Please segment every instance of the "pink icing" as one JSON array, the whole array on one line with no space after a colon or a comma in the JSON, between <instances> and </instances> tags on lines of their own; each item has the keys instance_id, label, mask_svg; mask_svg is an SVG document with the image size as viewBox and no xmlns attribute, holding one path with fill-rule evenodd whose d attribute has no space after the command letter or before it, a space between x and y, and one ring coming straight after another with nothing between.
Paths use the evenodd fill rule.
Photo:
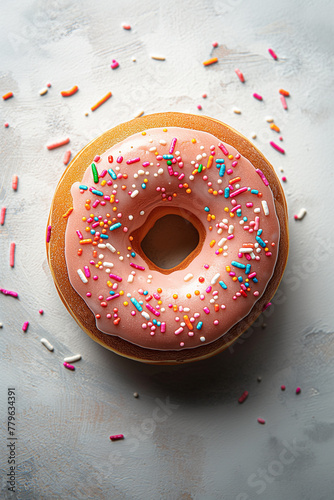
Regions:
<instances>
[{"instance_id":1,"label":"pink icing","mask_svg":"<svg viewBox=\"0 0 334 500\"><path fill-rule=\"evenodd\" d=\"M81 182L73 184L71 191L74 209L67 221L65 240L65 255L70 282L95 316L97 329L106 334L118 336L141 347L163 350L176 350L192 348L215 341L248 314L262 295L274 271L279 245L279 226L272 192L250 162L228 144L223 144L214 136L205 132L175 127L167 129L152 129L133 135L105 152L95 151L100 157L96 167L97 171L104 174L97 183L93 181L92 166L88 167ZM148 268L147 262L131 248L130 235L143 224L158 205L174 207L192 212L202 223L207 230L201 253L194 258L185 269L166 274ZM217 161L225 160L225 173ZM91 200L85 209L86 200Z\"/></svg>"}]
</instances>

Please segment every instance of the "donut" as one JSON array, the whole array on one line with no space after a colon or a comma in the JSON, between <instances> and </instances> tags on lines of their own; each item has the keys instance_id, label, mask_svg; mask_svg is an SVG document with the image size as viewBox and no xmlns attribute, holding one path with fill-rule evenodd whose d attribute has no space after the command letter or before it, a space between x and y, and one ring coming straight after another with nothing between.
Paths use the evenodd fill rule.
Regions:
<instances>
[{"instance_id":1,"label":"donut","mask_svg":"<svg viewBox=\"0 0 334 500\"><path fill-rule=\"evenodd\" d=\"M283 190L273 168L263 155L242 135L223 123L211 118L180 113L160 113L141 117L120 125L104 133L81 150L66 169L56 189L49 217L47 233L47 256L52 275L59 294L66 307L83 330L104 347L126 357L152 364L173 364L204 359L229 347L261 313L275 293L283 274L288 254L287 208Z\"/></svg>"}]
</instances>

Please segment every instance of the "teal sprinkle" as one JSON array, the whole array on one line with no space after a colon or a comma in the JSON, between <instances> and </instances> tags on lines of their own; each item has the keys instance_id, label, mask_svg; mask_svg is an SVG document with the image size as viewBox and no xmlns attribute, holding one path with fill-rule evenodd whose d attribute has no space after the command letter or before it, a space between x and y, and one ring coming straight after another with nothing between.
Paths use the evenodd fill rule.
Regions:
<instances>
[{"instance_id":1,"label":"teal sprinkle","mask_svg":"<svg viewBox=\"0 0 334 500\"><path fill-rule=\"evenodd\" d=\"M116 223L108 228L110 229L108 230L112 231L122 226L123 225L119 222L117 223Z\"/></svg>"},{"instance_id":2,"label":"teal sprinkle","mask_svg":"<svg viewBox=\"0 0 334 500\"><path fill-rule=\"evenodd\" d=\"M239 276L238 279L239 282L243 282L243 280L242 276Z\"/></svg>"},{"instance_id":3,"label":"teal sprinkle","mask_svg":"<svg viewBox=\"0 0 334 500\"><path fill-rule=\"evenodd\" d=\"M148 295L148 291L144 291L143 293L145 296Z\"/></svg>"},{"instance_id":4,"label":"teal sprinkle","mask_svg":"<svg viewBox=\"0 0 334 500\"><path fill-rule=\"evenodd\" d=\"M146 189L146 184L144 183L142 183L141 186L143 189Z\"/></svg>"},{"instance_id":5,"label":"teal sprinkle","mask_svg":"<svg viewBox=\"0 0 334 500\"><path fill-rule=\"evenodd\" d=\"M247 266L243 264L235 261L233 261L232 260L231 265L240 269L245 269L246 267Z\"/></svg>"},{"instance_id":6,"label":"teal sprinkle","mask_svg":"<svg viewBox=\"0 0 334 500\"><path fill-rule=\"evenodd\" d=\"M132 298L130 299L132 303L136 308L139 312L142 312L143 309L139 302L134 298Z\"/></svg>"},{"instance_id":7,"label":"teal sprinkle","mask_svg":"<svg viewBox=\"0 0 334 500\"><path fill-rule=\"evenodd\" d=\"M115 293L115 291L109 291L110 296L111 295L114 295Z\"/></svg>"},{"instance_id":8,"label":"teal sprinkle","mask_svg":"<svg viewBox=\"0 0 334 500\"><path fill-rule=\"evenodd\" d=\"M98 190L92 189L92 194L94 194L98 196L103 196L104 193L103 192Z\"/></svg>"},{"instance_id":9,"label":"teal sprinkle","mask_svg":"<svg viewBox=\"0 0 334 500\"><path fill-rule=\"evenodd\" d=\"M251 269L251 265L249 264L247 264L246 267L245 274L249 275L247 274L249 274Z\"/></svg>"},{"instance_id":10,"label":"teal sprinkle","mask_svg":"<svg viewBox=\"0 0 334 500\"><path fill-rule=\"evenodd\" d=\"M99 219L96 215L94 218L94 222L95 220L97 222Z\"/></svg>"},{"instance_id":11,"label":"teal sprinkle","mask_svg":"<svg viewBox=\"0 0 334 500\"><path fill-rule=\"evenodd\" d=\"M203 325L203 322L201 321L196 325L196 329L198 330L202 330L201 329Z\"/></svg>"},{"instance_id":12,"label":"teal sprinkle","mask_svg":"<svg viewBox=\"0 0 334 500\"><path fill-rule=\"evenodd\" d=\"M89 188L85 185L79 185L79 189L86 190Z\"/></svg>"},{"instance_id":13,"label":"teal sprinkle","mask_svg":"<svg viewBox=\"0 0 334 500\"><path fill-rule=\"evenodd\" d=\"M157 325L157 320L155 319L153 319L152 323L153 321L153 324Z\"/></svg>"},{"instance_id":14,"label":"teal sprinkle","mask_svg":"<svg viewBox=\"0 0 334 500\"><path fill-rule=\"evenodd\" d=\"M266 246L265 242L259 237L261 236L256 236L256 240L260 245L262 248L265 248Z\"/></svg>"},{"instance_id":15,"label":"teal sprinkle","mask_svg":"<svg viewBox=\"0 0 334 500\"><path fill-rule=\"evenodd\" d=\"M219 285L224 289L227 289L227 285L223 282L225 281L220 280L222 281L219 281Z\"/></svg>"},{"instance_id":16,"label":"teal sprinkle","mask_svg":"<svg viewBox=\"0 0 334 500\"><path fill-rule=\"evenodd\" d=\"M254 283L258 283L258 279L255 277L253 278L252 279Z\"/></svg>"},{"instance_id":17,"label":"teal sprinkle","mask_svg":"<svg viewBox=\"0 0 334 500\"><path fill-rule=\"evenodd\" d=\"M225 163L225 160L223 159L217 159L215 160L217 164L224 163ZM219 168L218 165L217 168Z\"/></svg>"},{"instance_id":18,"label":"teal sprinkle","mask_svg":"<svg viewBox=\"0 0 334 500\"><path fill-rule=\"evenodd\" d=\"M226 187L224 191L224 196L225 198L229 198L230 192L230 191L229 187Z\"/></svg>"},{"instance_id":19,"label":"teal sprinkle","mask_svg":"<svg viewBox=\"0 0 334 500\"><path fill-rule=\"evenodd\" d=\"M224 176L226 168L225 164L221 164L219 172L219 176L222 177Z\"/></svg>"},{"instance_id":20,"label":"teal sprinkle","mask_svg":"<svg viewBox=\"0 0 334 500\"><path fill-rule=\"evenodd\" d=\"M257 232L257 235L260 236L261 236L261 235L263 231L263 229L259 229Z\"/></svg>"},{"instance_id":21,"label":"teal sprinkle","mask_svg":"<svg viewBox=\"0 0 334 500\"><path fill-rule=\"evenodd\" d=\"M252 189L251 192L252 194L256 194L256 195L260 192L258 190L254 189Z\"/></svg>"},{"instance_id":22,"label":"teal sprinkle","mask_svg":"<svg viewBox=\"0 0 334 500\"><path fill-rule=\"evenodd\" d=\"M169 154L167 155L163 155L163 159L167 159L168 160L173 159L173 155Z\"/></svg>"},{"instance_id":23,"label":"teal sprinkle","mask_svg":"<svg viewBox=\"0 0 334 500\"><path fill-rule=\"evenodd\" d=\"M241 209L237 209L236 213L238 217L241 217L242 213Z\"/></svg>"},{"instance_id":24,"label":"teal sprinkle","mask_svg":"<svg viewBox=\"0 0 334 500\"><path fill-rule=\"evenodd\" d=\"M135 252L131 252L130 256L131 254L131 257L135 257L136 255L136 253Z\"/></svg>"},{"instance_id":25,"label":"teal sprinkle","mask_svg":"<svg viewBox=\"0 0 334 500\"><path fill-rule=\"evenodd\" d=\"M108 172L110 176L111 176L113 180L116 180L117 179L117 175L116 174L113 170L114 169L109 168L111 169L108 169Z\"/></svg>"},{"instance_id":26,"label":"teal sprinkle","mask_svg":"<svg viewBox=\"0 0 334 500\"><path fill-rule=\"evenodd\" d=\"M90 232L92 235L95 235L96 232L95 229L91 229Z\"/></svg>"},{"instance_id":27,"label":"teal sprinkle","mask_svg":"<svg viewBox=\"0 0 334 500\"><path fill-rule=\"evenodd\" d=\"M157 326L160 327L161 325L161 321L157 321Z\"/></svg>"},{"instance_id":28,"label":"teal sprinkle","mask_svg":"<svg viewBox=\"0 0 334 500\"><path fill-rule=\"evenodd\" d=\"M209 212L210 212L210 208L206 206L204 209L204 211Z\"/></svg>"},{"instance_id":29,"label":"teal sprinkle","mask_svg":"<svg viewBox=\"0 0 334 500\"><path fill-rule=\"evenodd\" d=\"M248 220L249 219L245 216L246 217L243 217L244 222L247 222Z\"/></svg>"},{"instance_id":30,"label":"teal sprinkle","mask_svg":"<svg viewBox=\"0 0 334 500\"><path fill-rule=\"evenodd\" d=\"M105 234L101 234L100 237L100 238L104 239L108 239L109 237L109 236Z\"/></svg>"}]
</instances>

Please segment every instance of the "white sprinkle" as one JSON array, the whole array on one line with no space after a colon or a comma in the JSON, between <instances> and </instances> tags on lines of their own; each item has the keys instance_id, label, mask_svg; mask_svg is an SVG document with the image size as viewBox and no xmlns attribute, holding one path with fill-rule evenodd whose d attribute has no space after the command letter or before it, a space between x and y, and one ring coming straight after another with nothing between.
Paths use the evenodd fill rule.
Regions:
<instances>
[{"instance_id":1,"label":"white sprinkle","mask_svg":"<svg viewBox=\"0 0 334 500\"><path fill-rule=\"evenodd\" d=\"M43 345L50 351L52 352L54 349L54 347L52 345L47 339L43 338L40 340Z\"/></svg>"},{"instance_id":2,"label":"white sprinkle","mask_svg":"<svg viewBox=\"0 0 334 500\"><path fill-rule=\"evenodd\" d=\"M196 160L198 161L202 160L202 155L200 154L196 156Z\"/></svg>"},{"instance_id":3,"label":"white sprinkle","mask_svg":"<svg viewBox=\"0 0 334 500\"><path fill-rule=\"evenodd\" d=\"M234 107L233 110L234 113L237 114L241 114L241 110L238 108Z\"/></svg>"},{"instance_id":4,"label":"white sprinkle","mask_svg":"<svg viewBox=\"0 0 334 500\"><path fill-rule=\"evenodd\" d=\"M166 58L164 56L156 55L151 55L151 58L155 60L164 61Z\"/></svg>"},{"instance_id":5,"label":"white sprinkle","mask_svg":"<svg viewBox=\"0 0 334 500\"><path fill-rule=\"evenodd\" d=\"M105 249L106 247L106 245L104 244L98 244L98 248Z\"/></svg>"},{"instance_id":6,"label":"white sprinkle","mask_svg":"<svg viewBox=\"0 0 334 500\"><path fill-rule=\"evenodd\" d=\"M104 254L100 254L99 256L99 260L103 259L104 258Z\"/></svg>"},{"instance_id":7,"label":"white sprinkle","mask_svg":"<svg viewBox=\"0 0 334 500\"><path fill-rule=\"evenodd\" d=\"M123 255L122 257L121 255L119 258L120 261L123 261L124 259Z\"/></svg>"},{"instance_id":8,"label":"white sprinkle","mask_svg":"<svg viewBox=\"0 0 334 500\"><path fill-rule=\"evenodd\" d=\"M269 123L270 123L274 122L274 118L272 116L268 116L264 119Z\"/></svg>"},{"instance_id":9,"label":"white sprinkle","mask_svg":"<svg viewBox=\"0 0 334 500\"><path fill-rule=\"evenodd\" d=\"M39 95L43 96L44 95L48 92L48 88L46 87L44 88L43 88L39 91Z\"/></svg>"},{"instance_id":10,"label":"white sprinkle","mask_svg":"<svg viewBox=\"0 0 334 500\"><path fill-rule=\"evenodd\" d=\"M228 232L230 234L232 234L234 230L234 225L229 225Z\"/></svg>"},{"instance_id":11,"label":"white sprinkle","mask_svg":"<svg viewBox=\"0 0 334 500\"><path fill-rule=\"evenodd\" d=\"M186 313L190 311L190 308L186 307L184 307L183 310L183 312L187 312Z\"/></svg>"},{"instance_id":12,"label":"white sprinkle","mask_svg":"<svg viewBox=\"0 0 334 500\"><path fill-rule=\"evenodd\" d=\"M135 198L139 193L139 191L138 190L134 190L131 194L130 196L131 198Z\"/></svg>"},{"instance_id":13,"label":"white sprinkle","mask_svg":"<svg viewBox=\"0 0 334 500\"><path fill-rule=\"evenodd\" d=\"M77 354L72 356L66 357L64 358L64 362L71 363L81 360L81 355L79 354Z\"/></svg>"},{"instance_id":14,"label":"white sprinkle","mask_svg":"<svg viewBox=\"0 0 334 500\"><path fill-rule=\"evenodd\" d=\"M144 175L145 173L145 171L143 170L138 170L138 175Z\"/></svg>"},{"instance_id":15,"label":"white sprinkle","mask_svg":"<svg viewBox=\"0 0 334 500\"><path fill-rule=\"evenodd\" d=\"M264 213L266 216L269 215L269 210L268 205L266 201L267 200L262 200L262 205Z\"/></svg>"},{"instance_id":16,"label":"white sprinkle","mask_svg":"<svg viewBox=\"0 0 334 500\"><path fill-rule=\"evenodd\" d=\"M204 336L201 336L200 339L201 342L205 342L205 340L206 340Z\"/></svg>"},{"instance_id":17,"label":"white sprinkle","mask_svg":"<svg viewBox=\"0 0 334 500\"><path fill-rule=\"evenodd\" d=\"M193 274L189 273L188 274L184 276L184 281L186 282L190 281L193 277Z\"/></svg>"},{"instance_id":18,"label":"white sprinkle","mask_svg":"<svg viewBox=\"0 0 334 500\"><path fill-rule=\"evenodd\" d=\"M79 276L82 281L82 282L86 284L88 281L85 275L81 269L78 269L77 272Z\"/></svg>"},{"instance_id":19,"label":"white sprinkle","mask_svg":"<svg viewBox=\"0 0 334 500\"><path fill-rule=\"evenodd\" d=\"M113 253L117 252L116 251L116 248L109 243L106 243L106 248L107 248Z\"/></svg>"},{"instance_id":20,"label":"white sprinkle","mask_svg":"<svg viewBox=\"0 0 334 500\"><path fill-rule=\"evenodd\" d=\"M143 110L139 111L134 117L134 118L138 118L142 116L143 116L144 112Z\"/></svg>"},{"instance_id":21,"label":"white sprinkle","mask_svg":"<svg viewBox=\"0 0 334 500\"><path fill-rule=\"evenodd\" d=\"M133 215L129 215L128 218L129 220L133 220Z\"/></svg>"},{"instance_id":22,"label":"white sprinkle","mask_svg":"<svg viewBox=\"0 0 334 500\"><path fill-rule=\"evenodd\" d=\"M154 146L150 148L149 149L150 152L154 152L158 149Z\"/></svg>"},{"instance_id":23,"label":"white sprinkle","mask_svg":"<svg viewBox=\"0 0 334 500\"><path fill-rule=\"evenodd\" d=\"M142 217L145 213L144 210L140 211L139 215L140 214Z\"/></svg>"},{"instance_id":24,"label":"white sprinkle","mask_svg":"<svg viewBox=\"0 0 334 500\"><path fill-rule=\"evenodd\" d=\"M159 168L158 173L160 175L164 173L164 169L163 168Z\"/></svg>"},{"instance_id":25,"label":"white sprinkle","mask_svg":"<svg viewBox=\"0 0 334 500\"><path fill-rule=\"evenodd\" d=\"M211 298L209 302L212 304L216 303L215 302L215 299L212 298L212 300Z\"/></svg>"},{"instance_id":26,"label":"white sprinkle","mask_svg":"<svg viewBox=\"0 0 334 500\"><path fill-rule=\"evenodd\" d=\"M150 316L146 311L142 311L141 314L146 320L150 320Z\"/></svg>"},{"instance_id":27,"label":"white sprinkle","mask_svg":"<svg viewBox=\"0 0 334 500\"><path fill-rule=\"evenodd\" d=\"M134 276L131 274L130 274L127 279L128 284L129 283L132 283L134 279Z\"/></svg>"},{"instance_id":28,"label":"white sprinkle","mask_svg":"<svg viewBox=\"0 0 334 500\"><path fill-rule=\"evenodd\" d=\"M220 276L220 273L216 273L213 277L211 281L212 286L213 285L216 284Z\"/></svg>"},{"instance_id":29,"label":"white sprinkle","mask_svg":"<svg viewBox=\"0 0 334 500\"><path fill-rule=\"evenodd\" d=\"M189 180L194 180L194 175L190 174L192 175L189 175Z\"/></svg>"},{"instance_id":30,"label":"white sprinkle","mask_svg":"<svg viewBox=\"0 0 334 500\"><path fill-rule=\"evenodd\" d=\"M261 209L259 208L255 208L254 211L254 213L260 213Z\"/></svg>"},{"instance_id":31,"label":"white sprinkle","mask_svg":"<svg viewBox=\"0 0 334 500\"><path fill-rule=\"evenodd\" d=\"M158 142L162 145L166 145L168 143L164 140L162 139Z\"/></svg>"},{"instance_id":32,"label":"white sprinkle","mask_svg":"<svg viewBox=\"0 0 334 500\"><path fill-rule=\"evenodd\" d=\"M224 229L220 228L217 230L217 234L220 234L218 235L222 234L223 230Z\"/></svg>"},{"instance_id":33,"label":"white sprinkle","mask_svg":"<svg viewBox=\"0 0 334 500\"><path fill-rule=\"evenodd\" d=\"M253 250L253 248L247 247L243 248L239 248L239 253L251 253Z\"/></svg>"},{"instance_id":34,"label":"white sprinkle","mask_svg":"<svg viewBox=\"0 0 334 500\"><path fill-rule=\"evenodd\" d=\"M250 255L252 259L255 259L255 255L253 251Z\"/></svg>"},{"instance_id":35,"label":"white sprinkle","mask_svg":"<svg viewBox=\"0 0 334 500\"><path fill-rule=\"evenodd\" d=\"M181 322L180 325L180 326L184 328L186 326L185 322Z\"/></svg>"},{"instance_id":36,"label":"white sprinkle","mask_svg":"<svg viewBox=\"0 0 334 500\"><path fill-rule=\"evenodd\" d=\"M297 220L302 220L305 216L307 212L305 208L301 208L298 213L295 217Z\"/></svg>"},{"instance_id":37,"label":"white sprinkle","mask_svg":"<svg viewBox=\"0 0 334 500\"><path fill-rule=\"evenodd\" d=\"M110 262L103 262L103 266L106 267L110 267L110 268L114 267L114 264Z\"/></svg>"},{"instance_id":38,"label":"white sprinkle","mask_svg":"<svg viewBox=\"0 0 334 500\"><path fill-rule=\"evenodd\" d=\"M218 242L218 246L220 247L224 245L227 240L227 238L223 238Z\"/></svg>"},{"instance_id":39,"label":"white sprinkle","mask_svg":"<svg viewBox=\"0 0 334 500\"><path fill-rule=\"evenodd\" d=\"M252 140L253 139L256 139L257 135L257 134L253 132L251 135Z\"/></svg>"}]
</instances>

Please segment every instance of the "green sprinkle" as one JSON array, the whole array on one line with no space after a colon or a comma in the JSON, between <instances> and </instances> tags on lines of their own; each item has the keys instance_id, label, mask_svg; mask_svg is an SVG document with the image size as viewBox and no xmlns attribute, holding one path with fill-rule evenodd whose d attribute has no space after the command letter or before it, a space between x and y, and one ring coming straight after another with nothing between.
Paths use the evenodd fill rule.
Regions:
<instances>
[{"instance_id":1,"label":"green sprinkle","mask_svg":"<svg viewBox=\"0 0 334 500\"><path fill-rule=\"evenodd\" d=\"M99 178L98 173L96 167L94 163L91 164L93 177L95 183L98 183L99 182Z\"/></svg>"}]
</instances>

